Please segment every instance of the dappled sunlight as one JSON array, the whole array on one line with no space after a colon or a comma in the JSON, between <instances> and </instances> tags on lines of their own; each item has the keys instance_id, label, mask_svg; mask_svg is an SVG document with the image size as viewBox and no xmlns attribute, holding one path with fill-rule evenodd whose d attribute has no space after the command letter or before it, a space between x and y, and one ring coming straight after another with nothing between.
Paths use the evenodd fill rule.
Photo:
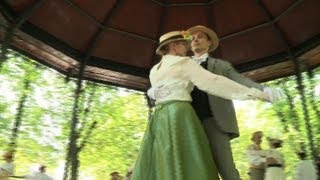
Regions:
<instances>
[{"instance_id":1,"label":"dappled sunlight","mask_svg":"<svg viewBox=\"0 0 320 180\"><path fill-rule=\"evenodd\" d=\"M260 110L258 109L262 106L270 109L271 107L270 103L266 102L263 104L261 104L262 102L252 100L248 100L246 101L234 101L233 100L236 111L238 119L241 118L242 123L245 129L253 131L257 130L261 127L265 127L263 126L269 121L265 115L264 117Z\"/></svg>"},{"instance_id":2,"label":"dappled sunlight","mask_svg":"<svg viewBox=\"0 0 320 180\"><path fill-rule=\"evenodd\" d=\"M315 87L315 94L316 96L320 96L320 85L319 85Z\"/></svg>"}]
</instances>

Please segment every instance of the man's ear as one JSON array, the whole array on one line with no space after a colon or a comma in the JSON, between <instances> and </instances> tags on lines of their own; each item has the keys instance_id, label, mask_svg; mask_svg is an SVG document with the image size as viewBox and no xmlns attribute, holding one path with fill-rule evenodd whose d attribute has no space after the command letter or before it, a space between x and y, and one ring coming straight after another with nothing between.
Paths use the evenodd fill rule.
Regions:
<instances>
[{"instance_id":1,"label":"man's ear","mask_svg":"<svg viewBox=\"0 0 320 180\"><path fill-rule=\"evenodd\" d=\"M208 39L208 44L210 47L213 43L212 40Z\"/></svg>"}]
</instances>

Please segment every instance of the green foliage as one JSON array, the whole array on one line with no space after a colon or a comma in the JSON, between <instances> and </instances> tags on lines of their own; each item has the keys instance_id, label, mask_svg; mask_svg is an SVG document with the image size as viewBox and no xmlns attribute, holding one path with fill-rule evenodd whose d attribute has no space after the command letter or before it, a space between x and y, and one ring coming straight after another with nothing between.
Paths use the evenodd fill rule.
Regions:
<instances>
[{"instance_id":1,"label":"green foliage","mask_svg":"<svg viewBox=\"0 0 320 180\"><path fill-rule=\"evenodd\" d=\"M31 84L32 90L28 92L28 96L20 130L18 138L18 147L15 160L17 165L16 172L19 175L30 173L30 167L36 164L43 163L47 165L49 173L52 175L54 169L58 168L61 171L56 175L57 179L61 179L63 172L62 163L65 159L66 150L70 129L70 123L73 107L75 86L75 82L72 78L69 82L65 82L65 77L47 68L45 68L31 60L14 52L8 55L9 59L3 65L0 77L0 85L1 89L0 94L0 109L1 115L0 128L0 151L7 149L13 123L17 112L16 110L20 94L23 92L23 83L24 79L28 79ZM148 110L142 93L104 85L90 83L85 81L84 84L84 91L80 99L79 128L81 130L80 134L79 145L84 141L89 130L90 125L96 120L97 126L92 133L80 154L81 167L80 178L86 179L88 177L100 179L105 179L106 175L115 170L119 171L125 174L128 168L133 166L144 130L147 122L147 114ZM91 105L89 106L90 93L95 89ZM88 108L89 113L85 113Z\"/></svg>"},{"instance_id":2,"label":"green foliage","mask_svg":"<svg viewBox=\"0 0 320 180\"><path fill-rule=\"evenodd\" d=\"M141 94L120 95L116 93L110 98L108 98L108 102L104 104L100 104L100 108L105 111L99 112L102 116L94 118L98 122L98 126L95 130L83 152L81 152L81 169L84 169L95 172L98 179L102 179L108 174L113 171L118 171L124 174L128 168L132 167L138 151L142 135L144 131L146 123L146 115L147 109L144 101L141 100Z\"/></svg>"},{"instance_id":3,"label":"green foliage","mask_svg":"<svg viewBox=\"0 0 320 180\"><path fill-rule=\"evenodd\" d=\"M298 160L296 153L304 150L309 152L309 158L312 159L311 149L312 150L319 154L320 116L318 115L319 107L319 89L316 94L316 89L320 87L320 68L317 69L313 70L313 76L307 76L307 72L302 74L306 101L305 105L308 112L310 121L306 121L305 113L303 108L303 104L301 100L301 94L298 89L298 85L295 77L294 76L281 79L266 83L269 86L280 87L285 91L288 98L285 100L272 105L268 103L256 102L249 101L236 103L237 115L241 136L238 138L233 140L232 143L234 156L237 167L243 179L248 179L247 173L248 169L248 161L246 155L246 149L250 143L251 134L255 131L262 130L266 136L275 136L284 140L284 145L281 150L285 157L286 165L285 169L289 180L294 177L294 169ZM262 148L267 149L268 145L264 142L263 143ZM312 139L314 143L314 147L311 147L310 142ZM311 130L308 130L308 126L310 126Z\"/></svg>"},{"instance_id":4,"label":"green foliage","mask_svg":"<svg viewBox=\"0 0 320 180\"><path fill-rule=\"evenodd\" d=\"M12 130L13 122L16 117L19 98L23 91L23 81L28 80L31 86L26 103L26 107L22 118L22 122L18 138L18 147L15 161L17 165L16 172L19 175L30 173L30 166L40 163L47 164L49 174L58 179L62 177L67 145L68 145L76 84L76 80L71 78L68 82L66 77L31 60L15 52L10 51L8 60L2 66L0 77L0 151L4 151L8 146L9 138ZM112 171L118 171L124 175L128 169L133 166L139 149L141 140L148 120L148 110L143 93L105 85L84 81L82 94L79 100L79 123L77 128L79 135L78 146L84 145L79 155L80 163L79 179L106 179ZM248 163L246 152L247 146L251 144L250 139L252 132L262 129L266 136L274 136L281 137L285 142L281 150L285 156L287 174L290 180L294 175L294 168L298 160L295 153L301 149L303 144L310 155L310 139L308 133L312 133L315 148L319 148L320 136L319 104L320 88L319 68L314 70L312 74L303 73L303 81L306 99L306 105L309 115L310 122L305 121L305 115L301 100L301 95L297 89L297 83L294 76L267 83L271 86L283 87L288 96L287 100L273 105L269 103L252 101L236 102L237 115L241 136L232 140L232 144L235 162L243 179L247 179ZM88 138L90 127L95 122L97 123ZM262 147L267 150L268 146L264 140ZM311 131L307 131L308 123L311 127ZM318 95L314 92L318 88Z\"/></svg>"},{"instance_id":5,"label":"green foliage","mask_svg":"<svg viewBox=\"0 0 320 180\"><path fill-rule=\"evenodd\" d=\"M250 139L253 132L258 131L263 131L265 137L275 137L283 139L284 141L283 147L279 150L284 154L286 163L286 167L285 169L289 180L293 177L294 171L295 166L298 160L292 147L292 143L289 139L286 133L284 133L282 124L277 117L275 113L271 104L262 102L252 101L245 101L243 102L236 102L235 105L237 111L238 123L240 130L240 137L235 139L231 141L232 145L235 162L241 176L245 180L249 179L247 174L249 167L246 151L247 147L252 143ZM262 148L267 150L269 147L265 138L263 139Z\"/></svg>"},{"instance_id":6,"label":"green foliage","mask_svg":"<svg viewBox=\"0 0 320 180\"><path fill-rule=\"evenodd\" d=\"M303 86L304 96L306 100L302 102L302 95L298 88L299 88L294 77L285 78L281 80L276 81L272 82L280 85L283 89L287 90L288 100L287 102L284 102L275 106L275 110L282 113L282 118L288 121L286 125L290 127L285 131L292 140L296 152L304 150L312 154L312 152L317 152L319 148L319 133L320 121L319 106L320 104L319 99L315 93L316 87L320 88L319 77L319 68L313 71L315 75L309 77L307 73L302 73L303 81Z\"/></svg>"}]
</instances>

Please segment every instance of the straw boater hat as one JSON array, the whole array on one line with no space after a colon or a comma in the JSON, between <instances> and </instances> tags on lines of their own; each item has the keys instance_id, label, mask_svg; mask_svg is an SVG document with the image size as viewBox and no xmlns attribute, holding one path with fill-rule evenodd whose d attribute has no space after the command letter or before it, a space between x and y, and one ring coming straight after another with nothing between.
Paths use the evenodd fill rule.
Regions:
<instances>
[{"instance_id":1,"label":"straw boater hat","mask_svg":"<svg viewBox=\"0 0 320 180\"><path fill-rule=\"evenodd\" d=\"M198 31L206 33L212 42L212 44L209 48L208 52L212 52L213 51L218 47L219 43L219 39L216 33L212 30L204 26L199 25L191 27L186 31L189 31L191 35L192 34L195 32L199 32Z\"/></svg>"},{"instance_id":2,"label":"straw boater hat","mask_svg":"<svg viewBox=\"0 0 320 180\"><path fill-rule=\"evenodd\" d=\"M193 38L192 37L189 32L185 31L171 31L173 32L169 32L161 36L159 40L159 45L157 49L156 50L156 54L161 55L165 55L163 53L162 47L170 43L171 42L178 41L182 40L189 41Z\"/></svg>"}]
</instances>

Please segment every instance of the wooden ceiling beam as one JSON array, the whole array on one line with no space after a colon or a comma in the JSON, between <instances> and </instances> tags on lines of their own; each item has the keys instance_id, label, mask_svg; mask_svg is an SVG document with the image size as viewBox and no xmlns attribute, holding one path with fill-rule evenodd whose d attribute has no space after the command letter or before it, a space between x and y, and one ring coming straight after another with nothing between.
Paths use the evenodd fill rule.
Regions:
<instances>
[{"instance_id":1,"label":"wooden ceiling beam","mask_svg":"<svg viewBox=\"0 0 320 180\"><path fill-rule=\"evenodd\" d=\"M199 3L191 3L193 2L185 3L168 3L167 1L165 2L161 2L158 0L150 0L153 2L163 7L191 7L206 6L211 5L219 0L208 0L207 2Z\"/></svg>"}]
</instances>

